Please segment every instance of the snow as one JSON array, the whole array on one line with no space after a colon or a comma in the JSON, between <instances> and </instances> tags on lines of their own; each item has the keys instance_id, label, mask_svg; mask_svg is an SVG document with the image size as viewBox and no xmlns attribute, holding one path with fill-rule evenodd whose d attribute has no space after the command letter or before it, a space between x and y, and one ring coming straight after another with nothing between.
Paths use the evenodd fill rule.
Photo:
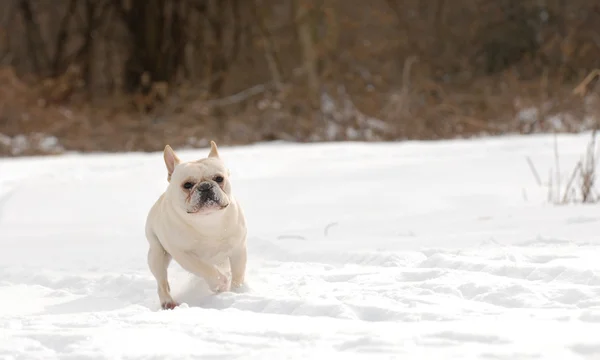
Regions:
<instances>
[{"instance_id":1,"label":"snow","mask_svg":"<svg viewBox=\"0 0 600 360\"><path fill-rule=\"evenodd\" d=\"M102 154L0 159L0 359L321 359L338 356L345 359L600 359L600 210L596 204L553 205L547 202L547 187L538 185L527 163L528 155L543 178L554 167L553 136L535 135L432 142L291 144L277 143L219 149L231 169L234 192L245 209L249 226L248 283L241 291L212 295L204 283L172 263L169 274L174 298L184 305L171 311L160 311L155 282L146 265L147 245L143 229L147 210L167 185L162 153ZM589 134L559 136L560 163L564 185L572 168L585 152ZM178 152L183 160L206 156L207 148Z\"/></svg>"}]
</instances>

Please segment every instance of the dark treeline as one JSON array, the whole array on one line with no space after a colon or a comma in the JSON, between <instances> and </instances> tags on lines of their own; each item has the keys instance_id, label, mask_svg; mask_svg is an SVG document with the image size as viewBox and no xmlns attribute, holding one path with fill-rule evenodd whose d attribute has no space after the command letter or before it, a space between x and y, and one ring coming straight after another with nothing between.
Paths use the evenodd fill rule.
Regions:
<instances>
[{"instance_id":1,"label":"dark treeline","mask_svg":"<svg viewBox=\"0 0 600 360\"><path fill-rule=\"evenodd\" d=\"M0 92L0 133L10 136L34 131L51 133L73 148L85 150L159 149L166 140L181 145L190 144L190 138L216 137L232 143L284 138L297 141L358 139L375 140L402 139L432 139L481 133L526 132L550 130L542 114L563 111L565 107L581 108L579 100L566 96L585 76L600 65L600 4L586 0L278 0L3 0L0 5L0 84L5 90ZM32 103L19 104L10 94L29 99L49 117L55 109L68 107L74 113L66 120L59 110L55 118L38 120ZM541 109L533 120L519 120L518 112L531 106ZM582 126L579 114L561 130L574 130ZM110 140L97 140L114 133ZM21 113L29 113L25 122Z\"/></svg>"}]
</instances>

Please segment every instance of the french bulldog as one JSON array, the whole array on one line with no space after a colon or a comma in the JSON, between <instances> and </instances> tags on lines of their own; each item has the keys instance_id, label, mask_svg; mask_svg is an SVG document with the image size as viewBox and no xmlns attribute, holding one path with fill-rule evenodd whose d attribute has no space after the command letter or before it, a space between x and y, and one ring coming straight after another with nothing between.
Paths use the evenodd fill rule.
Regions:
<instances>
[{"instance_id":1,"label":"french bulldog","mask_svg":"<svg viewBox=\"0 0 600 360\"><path fill-rule=\"evenodd\" d=\"M167 171L167 188L150 209L146 219L145 234L149 244L147 261L150 270L157 282L159 300L162 309L172 309L179 305L171 296L167 270L172 258L185 270L204 279L214 293L219 293L239 287L244 284L247 259L246 237L247 231L245 217L241 207L233 195L229 172L220 156L215 142L211 141L211 147L208 157L186 162L182 162L170 146L166 145L163 155ZM218 268L227 262L231 271L231 280Z\"/></svg>"}]
</instances>

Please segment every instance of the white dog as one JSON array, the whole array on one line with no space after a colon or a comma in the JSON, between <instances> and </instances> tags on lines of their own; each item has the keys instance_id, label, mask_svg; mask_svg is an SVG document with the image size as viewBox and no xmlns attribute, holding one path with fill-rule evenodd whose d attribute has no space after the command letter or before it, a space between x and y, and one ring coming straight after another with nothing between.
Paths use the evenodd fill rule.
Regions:
<instances>
[{"instance_id":1,"label":"white dog","mask_svg":"<svg viewBox=\"0 0 600 360\"><path fill-rule=\"evenodd\" d=\"M211 149L207 158L182 163L171 147L167 145L164 150L164 159L168 173L168 187L151 208L147 217L145 232L149 244L148 265L157 282L159 300L163 309L172 309L178 305L171 296L167 273L168 266L172 258L186 270L205 279L213 292L220 293L242 285L244 281L247 257L246 240L247 230L243 211L233 196L228 171L220 158L216 144L211 141ZM216 267L229 261L232 276L231 280Z\"/></svg>"}]
</instances>

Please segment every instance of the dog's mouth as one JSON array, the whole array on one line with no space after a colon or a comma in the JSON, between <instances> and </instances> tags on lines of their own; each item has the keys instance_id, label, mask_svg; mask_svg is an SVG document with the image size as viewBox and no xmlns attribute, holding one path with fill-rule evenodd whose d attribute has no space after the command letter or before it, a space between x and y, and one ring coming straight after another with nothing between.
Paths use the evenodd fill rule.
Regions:
<instances>
[{"instance_id":1,"label":"dog's mouth","mask_svg":"<svg viewBox=\"0 0 600 360\"><path fill-rule=\"evenodd\" d=\"M226 209L229 205L229 203L221 203L213 201L204 202L199 204L191 209L188 209L186 212L189 214L201 214L199 215L214 213Z\"/></svg>"},{"instance_id":2,"label":"dog's mouth","mask_svg":"<svg viewBox=\"0 0 600 360\"><path fill-rule=\"evenodd\" d=\"M214 206L212 207L199 207L193 210L187 210L188 215L189 214L207 214L218 211L226 209L229 205L230 204L219 204L218 208Z\"/></svg>"}]
</instances>

